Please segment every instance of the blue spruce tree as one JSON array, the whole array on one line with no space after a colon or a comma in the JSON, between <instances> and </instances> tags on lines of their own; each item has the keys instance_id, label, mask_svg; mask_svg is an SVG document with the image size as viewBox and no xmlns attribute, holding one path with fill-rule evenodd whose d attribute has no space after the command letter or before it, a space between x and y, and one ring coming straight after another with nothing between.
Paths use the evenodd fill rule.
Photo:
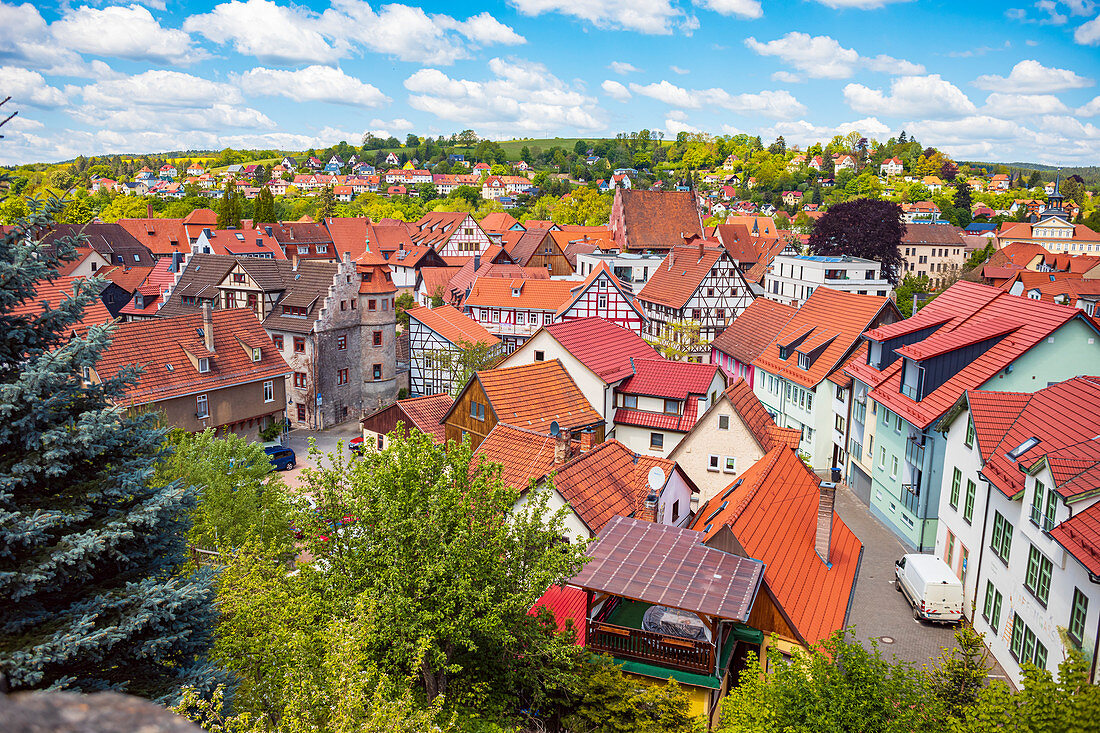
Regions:
<instances>
[{"instance_id":1,"label":"blue spruce tree","mask_svg":"<svg viewBox=\"0 0 1100 733\"><path fill-rule=\"evenodd\" d=\"M153 414L132 414L113 406L136 372L97 385L84 384L82 374L109 345L111 328L100 326L72 335L86 305L97 292L96 282L86 281L54 309L35 304L35 284L56 278L59 264L74 258L78 236L44 247L39 243L65 204L56 198L31 205L31 213L0 240L0 671L11 689L120 690L166 703L174 700L185 684L209 691L223 679L207 658L215 623L214 594L210 573L187 568L186 534L196 499L193 489L177 484L151 486L154 464L162 454L164 433Z\"/></svg>"}]
</instances>

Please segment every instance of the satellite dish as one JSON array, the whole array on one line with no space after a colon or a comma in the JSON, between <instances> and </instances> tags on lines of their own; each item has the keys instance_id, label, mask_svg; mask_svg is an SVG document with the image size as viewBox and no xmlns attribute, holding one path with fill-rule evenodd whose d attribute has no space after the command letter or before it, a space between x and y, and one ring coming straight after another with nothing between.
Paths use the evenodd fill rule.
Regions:
<instances>
[{"instance_id":1,"label":"satellite dish","mask_svg":"<svg viewBox=\"0 0 1100 733\"><path fill-rule=\"evenodd\" d=\"M555 437L559 435L560 431L560 427L557 421L552 421L550 425L550 434Z\"/></svg>"},{"instance_id":2,"label":"satellite dish","mask_svg":"<svg viewBox=\"0 0 1100 733\"><path fill-rule=\"evenodd\" d=\"M655 466L648 471L647 480L648 485L651 490L656 491L663 487L666 479L665 472L659 467Z\"/></svg>"}]
</instances>

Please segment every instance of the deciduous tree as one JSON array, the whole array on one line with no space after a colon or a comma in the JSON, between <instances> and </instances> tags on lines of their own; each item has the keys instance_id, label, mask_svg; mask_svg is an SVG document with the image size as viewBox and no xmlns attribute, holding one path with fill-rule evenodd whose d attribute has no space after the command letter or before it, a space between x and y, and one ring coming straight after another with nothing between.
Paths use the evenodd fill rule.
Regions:
<instances>
[{"instance_id":1,"label":"deciduous tree","mask_svg":"<svg viewBox=\"0 0 1100 733\"><path fill-rule=\"evenodd\" d=\"M815 255L846 255L875 260L882 264L882 276L893 284L898 283L903 262L899 247L904 229L900 206L891 202L864 198L860 198L833 205L817 222L809 241L809 251Z\"/></svg>"}]
</instances>

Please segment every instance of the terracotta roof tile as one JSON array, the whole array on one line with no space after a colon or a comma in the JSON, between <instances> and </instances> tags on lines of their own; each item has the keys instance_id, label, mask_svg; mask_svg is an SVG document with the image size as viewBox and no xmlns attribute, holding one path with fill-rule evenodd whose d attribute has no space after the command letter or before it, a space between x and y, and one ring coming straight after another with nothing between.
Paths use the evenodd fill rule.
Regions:
<instances>
[{"instance_id":1,"label":"terracotta roof tile","mask_svg":"<svg viewBox=\"0 0 1100 733\"><path fill-rule=\"evenodd\" d=\"M541 433L513 426L499 421L476 449L471 464L475 465L480 459L501 465L501 479L505 485L521 490L526 490L531 480L539 481L551 471L554 465L554 452L555 438L547 433Z\"/></svg>"},{"instance_id":2,"label":"terracotta roof tile","mask_svg":"<svg viewBox=\"0 0 1100 733\"><path fill-rule=\"evenodd\" d=\"M561 429L566 430L601 424L603 419L591 406L559 360L480 371L475 374L490 402L497 421L542 433L549 433L551 422L558 422Z\"/></svg>"},{"instance_id":3,"label":"terracotta roof tile","mask_svg":"<svg viewBox=\"0 0 1100 733\"><path fill-rule=\"evenodd\" d=\"M659 354L641 337L629 330L601 318L591 317L553 324L543 328L574 357L606 383L615 382L633 373L629 359L659 359Z\"/></svg>"},{"instance_id":4,"label":"terracotta roof tile","mask_svg":"<svg viewBox=\"0 0 1100 733\"><path fill-rule=\"evenodd\" d=\"M626 246L633 250L667 250L682 243L684 236L703 236L702 223L694 192L641 191L619 188L615 192L616 197L621 199L622 215Z\"/></svg>"},{"instance_id":5,"label":"terracotta roof tile","mask_svg":"<svg viewBox=\"0 0 1100 733\"><path fill-rule=\"evenodd\" d=\"M435 308L420 307L409 309L407 312L410 318L414 318L444 338L456 345L462 342L466 342L474 344L496 344L500 343L499 339L488 331L479 323L470 318L450 305L442 305Z\"/></svg>"},{"instance_id":6,"label":"terracotta roof tile","mask_svg":"<svg viewBox=\"0 0 1100 733\"><path fill-rule=\"evenodd\" d=\"M398 403L402 410L420 431L432 436L435 442L441 444L445 442L445 429L441 422L454 401L449 394L444 393L399 400Z\"/></svg>"},{"instance_id":7,"label":"terracotta roof tile","mask_svg":"<svg viewBox=\"0 0 1100 733\"><path fill-rule=\"evenodd\" d=\"M1089 571L1094 576L1100 575L1100 503L1095 503L1051 529L1050 535Z\"/></svg>"},{"instance_id":8,"label":"terracotta roof tile","mask_svg":"<svg viewBox=\"0 0 1100 733\"><path fill-rule=\"evenodd\" d=\"M569 281L544 279L544 280L525 278L519 281L520 289L519 295L513 295L512 279L496 277L478 277L474 282L469 295L463 303L467 306L478 306L557 311L570 297L572 286L576 283Z\"/></svg>"},{"instance_id":9,"label":"terracotta roof tile","mask_svg":"<svg viewBox=\"0 0 1100 733\"><path fill-rule=\"evenodd\" d=\"M718 242L703 240L702 254L698 239L689 244L681 244L671 248L668 254L638 294L638 299L679 309L684 307L699 287L711 269L724 259L730 267L737 269Z\"/></svg>"},{"instance_id":10,"label":"terracotta roof tile","mask_svg":"<svg viewBox=\"0 0 1100 733\"><path fill-rule=\"evenodd\" d=\"M506 212L494 212L485 216L480 223L482 229L488 233L500 233L508 230L520 222Z\"/></svg>"},{"instance_id":11,"label":"terracotta roof tile","mask_svg":"<svg viewBox=\"0 0 1100 733\"><path fill-rule=\"evenodd\" d=\"M764 579L799 634L808 642L813 643L844 627L863 545L834 511L828 566L815 552L815 543L820 495L819 480L789 447L777 447L744 472L736 483L701 507L692 525L692 529L705 530L708 541L724 526L728 526L748 555L765 563Z\"/></svg>"},{"instance_id":12,"label":"terracotta roof tile","mask_svg":"<svg viewBox=\"0 0 1100 733\"><path fill-rule=\"evenodd\" d=\"M176 252L189 256L191 252L191 247L183 225L185 220L177 219L147 218L141 219L120 219L116 222L151 251L155 255L163 257Z\"/></svg>"},{"instance_id":13,"label":"terracotta roof tile","mask_svg":"<svg viewBox=\"0 0 1100 733\"><path fill-rule=\"evenodd\" d=\"M798 309L766 298L756 298L738 315L730 326L721 332L712 342L712 347L732 357L745 364L750 364L759 357L794 315Z\"/></svg>"},{"instance_id":14,"label":"terracotta roof tile","mask_svg":"<svg viewBox=\"0 0 1100 733\"><path fill-rule=\"evenodd\" d=\"M744 424L756 439L762 449L765 453L784 445L796 448L801 440L801 431L791 428L779 428L746 381L737 379L724 393Z\"/></svg>"},{"instance_id":15,"label":"terracotta roof tile","mask_svg":"<svg viewBox=\"0 0 1100 733\"><path fill-rule=\"evenodd\" d=\"M10 316L37 316L55 309L60 303L73 297L75 289L84 278L60 276L51 281L40 280L36 283L34 296L11 309ZM114 319L97 293L85 306L83 316L79 322L71 326L71 330L82 333L92 326L106 324Z\"/></svg>"},{"instance_id":16,"label":"terracotta roof tile","mask_svg":"<svg viewBox=\"0 0 1100 733\"><path fill-rule=\"evenodd\" d=\"M903 244L912 245L923 245L927 244L938 245L945 245L962 247L963 243L958 229L951 225L916 223L906 223L904 228L901 240Z\"/></svg>"},{"instance_id":17,"label":"terracotta roof tile","mask_svg":"<svg viewBox=\"0 0 1100 733\"><path fill-rule=\"evenodd\" d=\"M651 396L661 398L683 400L690 395L707 396L712 382L718 370L717 364L703 364L691 362L672 361L658 357L645 359L638 358L633 361L634 374L620 384L616 391L623 394Z\"/></svg>"},{"instance_id":18,"label":"terracotta roof tile","mask_svg":"<svg viewBox=\"0 0 1100 733\"><path fill-rule=\"evenodd\" d=\"M533 228L528 227L519 238L506 246L509 255L519 266L527 266L543 241L549 234L549 229Z\"/></svg>"}]
</instances>

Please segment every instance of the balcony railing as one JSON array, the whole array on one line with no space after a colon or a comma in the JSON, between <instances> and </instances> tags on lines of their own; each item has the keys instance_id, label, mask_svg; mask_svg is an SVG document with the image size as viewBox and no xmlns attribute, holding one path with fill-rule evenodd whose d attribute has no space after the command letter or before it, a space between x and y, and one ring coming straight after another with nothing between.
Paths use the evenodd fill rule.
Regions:
<instances>
[{"instance_id":1,"label":"balcony railing","mask_svg":"<svg viewBox=\"0 0 1100 733\"><path fill-rule=\"evenodd\" d=\"M587 628L587 647L592 650L611 654L615 656L706 675L714 674L715 665L715 647L712 643L674 637L631 628L612 625L601 621L589 621Z\"/></svg>"}]
</instances>

